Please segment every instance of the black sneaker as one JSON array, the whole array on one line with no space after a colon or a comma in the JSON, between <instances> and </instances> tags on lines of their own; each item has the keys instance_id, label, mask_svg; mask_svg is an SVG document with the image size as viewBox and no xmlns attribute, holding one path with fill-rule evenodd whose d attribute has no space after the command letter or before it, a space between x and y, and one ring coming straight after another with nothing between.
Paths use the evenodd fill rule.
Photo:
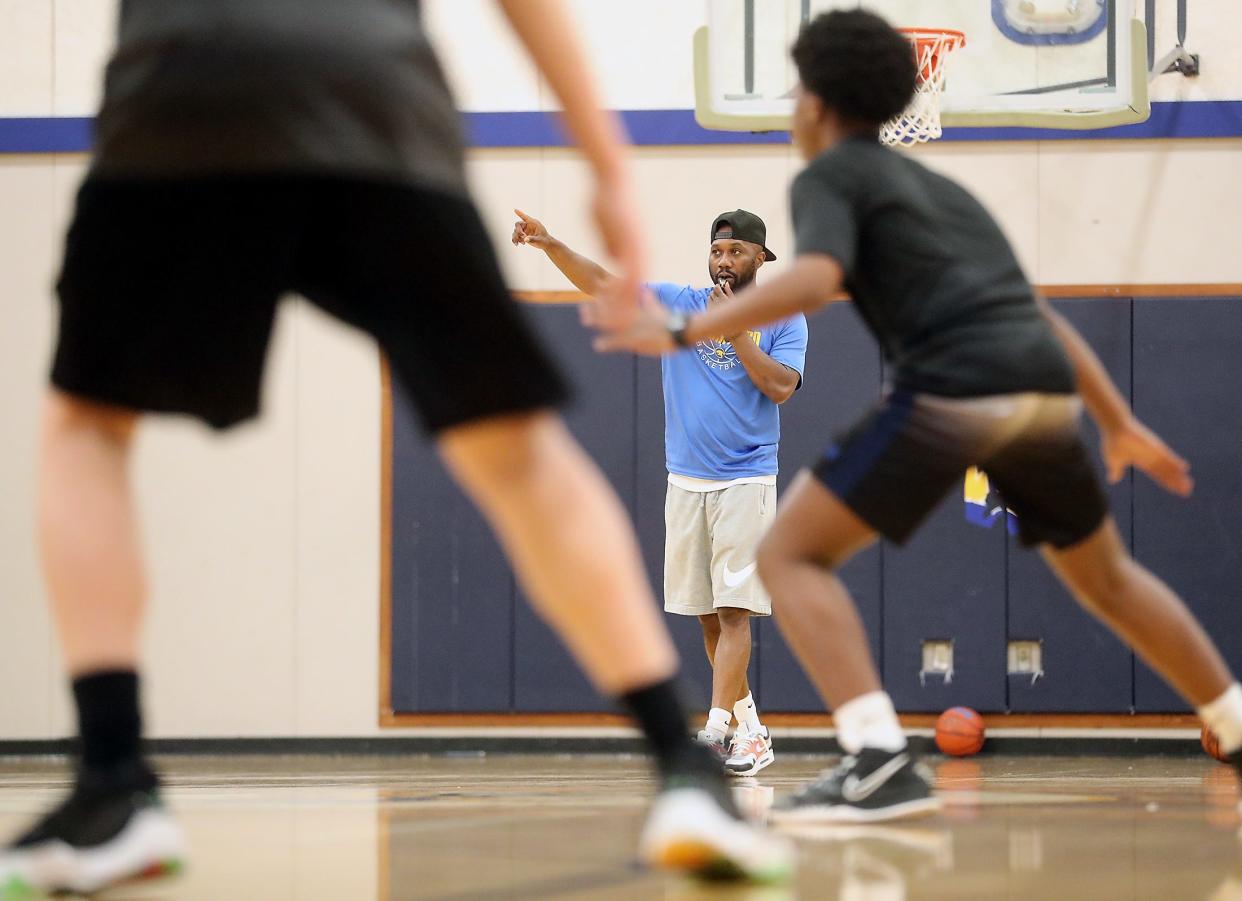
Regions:
<instances>
[{"instance_id":1,"label":"black sneaker","mask_svg":"<svg viewBox=\"0 0 1242 901\"><path fill-rule=\"evenodd\" d=\"M858 755L845 757L837 768L828 771L773 807L772 821L779 823L850 822L875 822L936 812L940 807L940 801L933 796L929 782L908 749L895 753L865 747Z\"/></svg>"},{"instance_id":2,"label":"black sneaker","mask_svg":"<svg viewBox=\"0 0 1242 901\"><path fill-rule=\"evenodd\" d=\"M0 900L26 898L36 893L69 892L88 894L122 882L170 875L180 870L185 853L181 833L159 799L156 778L145 772L139 779L107 780L82 773L71 795L23 836L0 852Z\"/></svg>"}]
</instances>

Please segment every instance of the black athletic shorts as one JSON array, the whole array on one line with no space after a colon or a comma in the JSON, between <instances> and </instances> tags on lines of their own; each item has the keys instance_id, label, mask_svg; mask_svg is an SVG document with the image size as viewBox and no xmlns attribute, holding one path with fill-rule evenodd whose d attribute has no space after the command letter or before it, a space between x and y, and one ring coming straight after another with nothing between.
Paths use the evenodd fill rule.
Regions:
<instances>
[{"instance_id":1,"label":"black athletic shorts","mask_svg":"<svg viewBox=\"0 0 1242 901\"><path fill-rule=\"evenodd\" d=\"M952 487L961 484L968 467L979 466L1016 516L1021 540L1028 545L1048 543L1057 548L1070 547L1094 533L1108 514L1107 499L1080 434L1081 403L1076 395L1027 393L971 398L953 398L897 391L828 450L813 469L818 478L859 517L887 539L903 544Z\"/></svg>"},{"instance_id":2,"label":"black athletic shorts","mask_svg":"<svg viewBox=\"0 0 1242 901\"><path fill-rule=\"evenodd\" d=\"M465 197L401 183L338 177L261 176L139 179L90 176L80 190L59 282L60 322L51 382L62 391L104 403L145 411L191 414L220 429L256 416L266 354L278 300L284 293L298 292L338 318L375 336L431 432L492 416L558 406L567 396L563 383L504 284L487 234L472 203Z\"/></svg>"}]
</instances>

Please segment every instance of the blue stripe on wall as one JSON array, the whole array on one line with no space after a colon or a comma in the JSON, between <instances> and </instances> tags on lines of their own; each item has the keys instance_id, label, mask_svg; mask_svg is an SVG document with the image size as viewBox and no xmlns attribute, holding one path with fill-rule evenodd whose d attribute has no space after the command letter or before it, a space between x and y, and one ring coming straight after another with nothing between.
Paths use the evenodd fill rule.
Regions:
<instances>
[{"instance_id":1,"label":"blue stripe on wall","mask_svg":"<svg viewBox=\"0 0 1242 901\"><path fill-rule=\"evenodd\" d=\"M25 153L80 152L89 150L91 141L91 118L44 117L40 118L0 118L0 153Z\"/></svg>"},{"instance_id":2,"label":"blue stripe on wall","mask_svg":"<svg viewBox=\"0 0 1242 901\"><path fill-rule=\"evenodd\" d=\"M1217 138L1242 137L1242 101L1154 102L1149 120L1135 125L1087 131L1029 128L946 128L943 141L1053 140L1189 138ZM620 113L636 146L776 144L788 143L788 133L780 132L756 134L712 131L699 127L691 110L627 110ZM466 129L471 145L478 148L559 147L568 143L554 115L546 112L477 112L464 114ZM0 118L0 153L86 152L90 149L91 118L44 117L40 118Z\"/></svg>"}]
</instances>

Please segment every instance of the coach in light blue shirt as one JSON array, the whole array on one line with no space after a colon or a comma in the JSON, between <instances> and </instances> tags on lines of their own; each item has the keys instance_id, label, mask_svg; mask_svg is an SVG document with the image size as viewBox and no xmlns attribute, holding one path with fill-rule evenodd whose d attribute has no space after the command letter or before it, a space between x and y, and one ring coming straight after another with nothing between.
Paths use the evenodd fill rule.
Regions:
<instances>
[{"instance_id":1,"label":"coach in light blue shirt","mask_svg":"<svg viewBox=\"0 0 1242 901\"><path fill-rule=\"evenodd\" d=\"M771 614L770 600L755 573L756 548L775 511L780 428L778 407L801 386L808 335L805 318L800 314L765 329L710 339L662 360L668 478L664 583L666 611L699 617L713 671L712 709L699 739L717 751L728 773L753 775L773 761L771 739L759 719L746 677L751 645L750 616ZM710 229L709 288L658 282L648 287L666 308L690 314L724 302L753 281L762 265L776 257L766 245L766 228L760 217L741 209L716 216ZM596 295L610 274L553 237L539 221L517 210L512 243L540 248L573 284L589 296ZM739 723L731 743L726 739L732 717Z\"/></svg>"}]
</instances>

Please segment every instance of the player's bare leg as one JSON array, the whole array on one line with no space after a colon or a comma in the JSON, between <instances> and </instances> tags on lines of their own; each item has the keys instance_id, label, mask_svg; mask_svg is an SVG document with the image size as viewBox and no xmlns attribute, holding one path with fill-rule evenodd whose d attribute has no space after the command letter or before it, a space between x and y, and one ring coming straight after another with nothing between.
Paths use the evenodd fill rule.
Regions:
<instances>
[{"instance_id":1,"label":"player's bare leg","mask_svg":"<svg viewBox=\"0 0 1242 901\"><path fill-rule=\"evenodd\" d=\"M1199 711L1227 753L1242 752L1242 692L1210 637L1175 592L1133 558L1121 541L1111 516L1090 536L1067 550L1043 549L1045 559L1084 607L1108 626Z\"/></svg>"},{"instance_id":2,"label":"player's bare leg","mask_svg":"<svg viewBox=\"0 0 1242 901\"><path fill-rule=\"evenodd\" d=\"M637 542L618 498L597 468L553 413L498 417L445 431L439 438L440 451L449 469L490 521L537 611L552 624L597 687L612 695L672 678L678 668L677 656L646 579Z\"/></svg>"},{"instance_id":3,"label":"player's bare leg","mask_svg":"<svg viewBox=\"0 0 1242 901\"><path fill-rule=\"evenodd\" d=\"M882 689L879 676L871 657L865 629L848 591L834 572L857 552L874 542L876 533L808 472L801 472L788 489L773 524L761 543L758 555L759 575L773 599L773 612L780 631L829 708L834 710L853 699Z\"/></svg>"},{"instance_id":4,"label":"player's bare leg","mask_svg":"<svg viewBox=\"0 0 1242 901\"><path fill-rule=\"evenodd\" d=\"M797 476L758 552L759 573L772 598L774 615L785 639L833 713L839 743L849 754L840 764L777 805L772 816L778 822L837 821L877 821L927 813L938 808L926 778L919 773L909 753L891 701L882 689L860 616L842 581L833 573L854 554L874 542L876 533L807 471Z\"/></svg>"},{"instance_id":5,"label":"player's bare leg","mask_svg":"<svg viewBox=\"0 0 1242 901\"><path fill-rule=\"evenodd\" d=\"M529 596L601 691L621 696L643 728L656 754L666 785L652 811L640 846L643 857L652 865L701 873L722 872L764 880L784 878L792 864L789 847L740 821L719 772L708 756L690 742L683 713L670 686L678 660L644 573L636 538L615 493L555 414L544 412L493 418L442 432L438 444L447 465L493 526Z\"/></svg>"},{"instance_id":6,"label":"player's bare leg","mask_svg":"<svg viewBox=\"0 0 1242 901\"><path fill-rule=\"evenodd\" d=\"M69 799L0 854L0 892L49 887L90 892L120 880L175 871L185 855L181 835L159 802L157 778L141 757L137 664L145 591L138 527L128 469L137 415L130 411L101 405L53 391L45 403L39 478L39 532L48 594L76 702L82 748L75 788Z\"/></svg>"},{"instance_id":7,"label":"player's bare leg","mask_svg":"<svg viewBox=\"0 0 1242 901\"><path fill-rule=\"evenodd\" d=\"M39 535L49 602L54 615L65 665L71 676L106 669L134 669L137 663L139 634L146 594L138 527L127 469L138 415L130 411L98 405L53 391L45 404L39 474Z\"/></svg>"}]
</instances>

